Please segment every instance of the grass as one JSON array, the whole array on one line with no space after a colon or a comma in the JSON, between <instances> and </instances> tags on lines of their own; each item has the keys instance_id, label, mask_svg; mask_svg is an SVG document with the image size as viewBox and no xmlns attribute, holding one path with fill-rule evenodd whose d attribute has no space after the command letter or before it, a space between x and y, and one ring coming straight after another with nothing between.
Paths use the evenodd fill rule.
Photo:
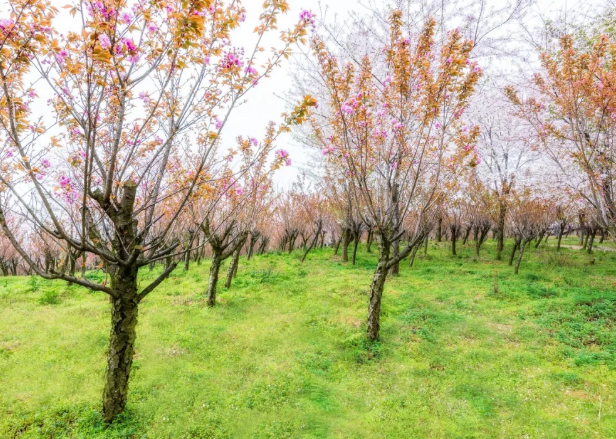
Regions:
<instances>
[{"instance_id":1,"label":"grass","mask_svg":"<svg viewBox=\"0 0 616 439\"><path fill-rule=\"evenodd\" d=\"M0 438L536 438L616 438L615 388L616 378L616 253L596 251L592 256L569 248L558 253L550 246L530 250L517 277L506 263L493 261L494 243L488 242L481 258L474 257L472 245L461 248L457 257L450 256L447 244L430 244L428 256L419 255L412 270L404 261L400 276L387 281L383 305L381 342L369 344L364 337L368 290L376 259L361 250L356 267L341 263L329 249L314 252L302 266L298 255L267 254L241 263L237 280L229 292L221 288L218 306L209 310L204 301L209 266L194 266L187 274L179 270L145 301L140 310L137 345L128 409L118 422L108 428L103 424L99 410L109 326L109 305L105 295L34 278L0 278ZM143 285L156 276L157 270L143 273Z\"/></svg>"}]
</instances>

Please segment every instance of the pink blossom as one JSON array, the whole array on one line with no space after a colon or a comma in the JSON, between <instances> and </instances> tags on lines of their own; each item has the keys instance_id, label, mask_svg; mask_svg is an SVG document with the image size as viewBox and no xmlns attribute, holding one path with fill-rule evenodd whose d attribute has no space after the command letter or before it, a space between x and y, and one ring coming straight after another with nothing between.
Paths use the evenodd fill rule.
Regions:
<instances>
[{"instance_id":1,"label":"pink blossom","mask_svg":"<svg viewBox=\"0 0 616 439\"><path fill-rule=\"evenodd\" d=\"M51 165L51 164L48 159L44 159L41 161L41 165L45 168L49 168Z\"/></svg>"},{"instance_id":2,"label":"pink blossom","mask_svg":"<svg viewBox=\"0 0 616 439\"><path fill-rule=\"evenodd\" d=\"M435 125L434 125L437 130L441 128L441 124L438 122L436 122Z\"/></svg>"},{"instance_id":3,"label":"pink blossom","mask_svg":"<svg viewBox=\"0 0 616 439\"><path fill-rule=\"evenodd\" d=\"M306 10L302 10L300 14L300 18L304 23L309 24L314 28L315 26L315 18L314 14L310 11Z\"/></svg>"},{"instance_id":4,"label":"pink blossom","mask_svg":"<svg viewBox=\"0 0 616 439\"><path fill-rule=\"evenodd\" d=\"M132 39L125 38L121 41L126 45L126 47L129 52L133 52L136 51L137 47L136 48L135 44Z\"/></svg>"},{"instance_id":5,"label":"pink blossom","mask_svg":"<svg viewBox=\"0 0 616 439\"><path fill-rule=\"evenodd\" d=\"M124 12L121 16L121 18L125 24L129 24L132 22L133 18L131 14L127 12Z\"/></svg>"},{"instance_id":6,"label":"pink blossom","mask_svg":"<svg viewBox=\"0 0 616 439\"><path fill-rule=\"evenodd\" d=\"M64 175L61 175L58 180L58 182L63 189L65 189L69 187L71 183L71 182L70 178Z\"/></svg>"},{"instance_id":7,"label":"pink blossom","mask_svg":"<svg viewBox=\"0 0 616 439\"><path fill-rule=\"evenodd\" d=\"M289 155L288 151L281 149L280 149L276 151L276 155L284 159L289 157Z\"/></svg>"},{"instance_id":8,"label":"pink blossom","mask_svg":"<svg viewBox=\"0 0 616 439\"><path fill-rule=\"evenodd\" d=\"M139 95L139 99L141 99L146 104L150 102L150 98L147 93L143 92L140 92Z\"/></svg>"},{"instance_id":9,"label":"pink blossom","mask_svg":"<svg viewBox=\"0 0 616 439\"><path fill-rule=\"evenodd\" d=\"M154 23L152 22L148 24L148 31L151 33L153 33L157 31L158 29L157 25Z\"/></svg>"},{"instance_id":10,"label":"pink blossom","mask_svg":"<svg viewBox=\"0 0 616 439\"><path fill-rule=\"evenodd\" d=\"M451 64L453 62L453 58L451 57L449 57L446 61L447 64Z\"/></svg>"},{"instance_id":11,"label":"pink blossom","mask_svg":"<svg viewBox=\"0 0 616 439\"><path fill-rule=\"evenodd\" d=\"M14 23L13 20L4 18L5 19L0 19L0 28L5 29L9 27L12 27Z\"/></svg>"},{"instance_id":12,"label":"pink blossom","mask_svg":"<svg viewBox=\"0 0 616 439\"><path fill-rule=\"evenodd\" d=\"M222 128L223 124L223 122L217 118L215 118L215 126L217 130L220 130Z\"/></svg>"},{"instance_id":13,"label":"pink blossom","mask_svg":"<svg viewBox=\"0 0 616 439\"><path fill-rule=\"evenodd\" d=\"M64 49L57 54L56 60L57 58L58 63L62 64L67 56L68 56L68 51Z\"/></svg>"},{"instance_id":14,"label":"pink blossom","mask_svg":"<svg viewBox=\"0 0 616 439\"><path fill-rule=\"evenodd\" d=\"M111 42L109 38L106 34L101 34L98 39L100 44L103 49L107 49L111 47Z\"/></svg>"},{"instance_id":15,"label":"pink blossom","mask_svg":"<svg viewBox=\"0 0 616 439\"><path fill-rule=\"evenodd\" d=\"M249 140L255 147L258 146L258 141L257 139L253 137L254 138L250 138Z\"/></svg>"},{"instance_id":16,"label":"pink blossom","mask_svg":"<svg viewBox=\"0 0 616 439\"><path fill-rule=\"evenodd\" d=\"M346 103L342 105L341 110L344 113L348 114L352 114L354 111L353 107L347 103Z\"/></svg>"}]
</instances>

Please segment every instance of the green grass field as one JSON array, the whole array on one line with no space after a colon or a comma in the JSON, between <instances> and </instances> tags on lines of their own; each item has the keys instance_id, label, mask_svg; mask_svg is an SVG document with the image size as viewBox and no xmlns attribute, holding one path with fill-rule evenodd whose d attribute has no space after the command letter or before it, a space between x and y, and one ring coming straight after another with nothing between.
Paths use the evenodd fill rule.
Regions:
<instances>
[{"instance_id":1,"label":"green grass field","mask_svg":"<svg viewBox=\"0 0 616 439\"><path fill-rule=\"evenodd\" d=\"M488 242L480 259L474 258L472 246L460 248L458 257L450 256L447 243L430 245L427 257L422 255L411 269L404 260L400 277L389 279L385 291L380 343L369 345L364 338L368 293L376 258L362 250L356 266L341 263L330 249L314 252L302 266L298 255L267 254L241 263L236 283L228 292L221 288L218 307L207 309L203 295L209 271L207 262L186 272L179 270L145 301L140 310L137 346L128 409L119 422L106 428L99 413L109 324L109 305L105 295L32 278L0 278L0 438L407 438L616 438L616 338L616 253L596 251L592 256L570 248L558 253L551 246L530 250L517 277L510 266L493 260L494 242ZM144 284L156 274L143 271Z\"/></svg>"}]
</instances>

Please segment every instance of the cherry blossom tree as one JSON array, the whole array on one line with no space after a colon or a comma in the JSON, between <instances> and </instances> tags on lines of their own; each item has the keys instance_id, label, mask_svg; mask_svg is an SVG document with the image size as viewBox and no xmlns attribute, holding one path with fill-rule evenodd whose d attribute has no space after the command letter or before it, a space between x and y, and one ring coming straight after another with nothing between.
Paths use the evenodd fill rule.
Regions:
<instances>
[{"instance_id":1,"label":"cherry blossom tree","mask_svg":"<svg viewBox=\"0 0 616 439\"><path fill-rule=\"evenodd\" d=\"M246 11L238 1L172 0L161 2L117 0L76 0L68 10L77 29L67 32L52 2L44 0L13 0L9 3L10 13L0 21L0 193L0 225L4 234L35 273L45 279L64 280L111 296L111 328L103 404L104 420L111 421L125 409L134 349L139 304L178 266L173 261L153 283L138 289L139 268L170 256L183 254L179 240L166 245L170 236L177 236L178 221L220 154L222 132L233 110L290 52L291 46L304 37L309 21L302 16L295 28L281 33L279 47L264 55L263 37L276 30L278 16L289 11L285 0L266 0L255 33L255 45L248 50L231 45L232 32L244 22ZM89 254L100 260L111 282L102 284L72 274L67 263L59 263L58 257L41 267L21 244L6 217L15 217L23 228L34 230L49 246L74 255ZM5 213L5 206L18 206ZM177 175L191 175L179 180Z\"/></svg>"},{"instance_id":2,"label":"cherry blossom tree","mask_svg":"<svg viewBox=\"0 0 616 439\"><path fill-rule=\"evenodd\" d=\"M480 69L469 60L473 45L457 32L450 33L446 41L438 48L433 38L436 22L428 21L417 39L405 34L401 11L392 11L390 18L390 35L388 43L378 53L383 55L384 69L373 69L373 61L366 55L357 68L353 63L342 63L320 38L315 37L312 44L328 98L311 119L312 132L324 154L347 178L350 196L359 207L358 213L373 225L379 246L379 260L372 284L368 318L368 339L375 340L379 338L381 302L385 281L390 270L425 239L424 218L435 202L435 192L441 184L441 171L444 166L453 164L457 158L472 155L475 130L463 134L458 124L480 75ZM403 250L395 251L405 232L403 228L404 220L411 211L420 212L416 230L411 233L412 238Z\"/></svg>"}]
</instances>

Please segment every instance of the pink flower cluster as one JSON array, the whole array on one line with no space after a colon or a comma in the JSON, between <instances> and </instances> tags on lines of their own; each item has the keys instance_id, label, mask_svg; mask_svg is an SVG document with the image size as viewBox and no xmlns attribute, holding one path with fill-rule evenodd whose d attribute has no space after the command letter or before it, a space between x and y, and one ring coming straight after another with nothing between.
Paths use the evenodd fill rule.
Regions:
<instances>
[{"instance_id":1,"label":"pink flower cluster","mask_svg":"<svg viewBox=\"0 0 616 439\"><path fill-rule=\"evenodd\" d=\"M236 50L230 51L225 54L221 63L221 66L224 70L228 70L234 67L239 68L243 66L244 62L242 61L244 50L240 49L241 50Z\"/></svg>"},{"instance_id":2,"label":"pink flower cluster","mask_svg":"<svg viewBox=\"0 0 616 439\"><path fill-rule=\"evenodd\" d=\"M56 59L59 64L63 64L65 60L65 58L69 55L67 50L66 49L62 49L56 56Z\"/></svg>"},{"instance_id":3,"label":"pink flower cluster","mask_svg":"<svg viewBox=\"0 0 616 439\"><path fill-rule=\"evenodd\" d=\"M103 49L109 49L111 46L111 41L107 35L105 34L100 34L98 40L100 44Z\"/></svg>"},{"instance_id":4,"label":"pink flower cluster","mask_svg":"<svg viewBox=\"0 0 616 439\"><path fill-rule=\"evenodd\" d=\"M300 14L300 20L307 24L309 24L314 28L316 27L315 22L315 15L310 11L306 10L302 10Z\"/></svg>"},{"instance_id":5,"label":"pink flower cluster","mask_svg":"<svg viewBox=\"0 0 616 439\"><path fill-rule=\"evenodd\" d=\"M8 29L6 28L11 28L14 24L13 20L4 18L5 19L0 19L0 28L4 30Z\"/></svg>"},{"instance_id":6,"label":"pink flower cluster","mask_svg":"<svg viewBox=\"0 0 616 439\"><path fill-rule=\"evenodd\" d=\"M292 162L289 156L289 152L285 150L281 149L280 149L276 151L276 155L285 162L286 166L291 166Z\"/></svg>"}]
</instances>

